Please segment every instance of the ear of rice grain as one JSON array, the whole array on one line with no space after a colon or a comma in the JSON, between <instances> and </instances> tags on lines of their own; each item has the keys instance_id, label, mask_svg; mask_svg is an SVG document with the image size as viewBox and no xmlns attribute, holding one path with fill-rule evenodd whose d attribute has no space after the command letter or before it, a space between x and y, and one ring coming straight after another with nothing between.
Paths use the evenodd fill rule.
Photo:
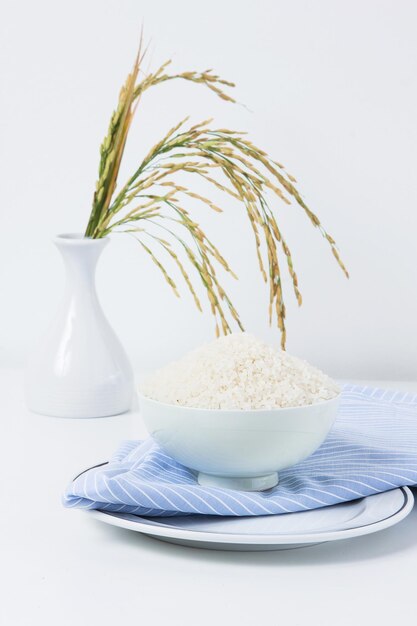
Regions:
<instances>
[{"instance_id":1,"label":"ear of rice grain","mask_svg":"<svg viewBox=\"0 0 417 626\"><path fill-rule=\"evenodd\" d=\"M340 391L336 383L318 369L284 351L276 350L248 333L234 333L217 339L189 353L182 358L156 371L145 380L140 390L146 396L164 403L198 408L235 410L268 409L307 405L331 399L338 395Z\"/></svg>"}]
</instances>

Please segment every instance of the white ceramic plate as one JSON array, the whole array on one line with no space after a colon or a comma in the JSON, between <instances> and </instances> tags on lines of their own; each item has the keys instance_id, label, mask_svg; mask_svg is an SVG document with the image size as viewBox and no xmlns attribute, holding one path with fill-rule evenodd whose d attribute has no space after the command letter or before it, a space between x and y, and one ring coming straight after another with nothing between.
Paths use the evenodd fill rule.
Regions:
<instances>
[{"instance_id":1,"label":"white ceramic plate","mask_svg":"<svg viewBox=\"0 0 417 626\"><path fill-rule=\"evenodd\" d=\"M161 540L187 546L210 549L245 551L266 550L280 550L306 546L324 542L350 538L373 533L387 528L401 521L411 512L414 502L413 496L407 486L349 502L304 512L253 517L186 516L166 518L145 518L128 514L115 513L92 510L87 512L90 516L106 523L139 532Z\"/></svg>"}]
</instances>

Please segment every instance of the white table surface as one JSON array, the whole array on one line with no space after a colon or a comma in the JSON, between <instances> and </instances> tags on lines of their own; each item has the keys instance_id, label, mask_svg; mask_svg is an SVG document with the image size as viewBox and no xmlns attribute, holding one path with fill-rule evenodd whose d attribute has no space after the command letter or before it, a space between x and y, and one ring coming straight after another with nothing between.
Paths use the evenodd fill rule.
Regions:
<instances>
[{"instance_id":1,"label":"white table surface","mask_svg":"<svg viewBox=\"0 0 417 626\"><path fill-rule=\"evenodd\" d=\"M417 508L397 526L369 536L285 552L251 553L216 552L171 545L125 530L112 527L91 519L81 511L64 509L59 499L68 481L82 469L107 459L121 439L145 436L145 430L136 411L123 416L92 420L72 420L43 417L26 411L22 396L22 377L20 371L4 370L0 372L1 531L0 542L0 626L71 626L123 624L183 625L251 625L276 624L333 626L408 623L415 612L417 581ZM384 382L378 385L417 391L417 383Z\"/></svg>"}]
</instances>

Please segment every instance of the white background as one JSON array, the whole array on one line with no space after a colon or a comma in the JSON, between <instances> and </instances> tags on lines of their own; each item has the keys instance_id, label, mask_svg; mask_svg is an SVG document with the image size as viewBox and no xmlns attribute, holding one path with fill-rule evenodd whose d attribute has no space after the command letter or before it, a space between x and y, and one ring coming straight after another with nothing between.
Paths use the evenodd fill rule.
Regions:
<instances>
[{"instance_id":1,"label":"white background","mask_svg":"<svg viewBox=\"0 0 417 626\"><path fill-rule=\"evenodd\" d=\"M98 161L98 149L120 86L134 59L142 20L150 45L152 67L172 56L175 70L214 68L220 74L237 82L236 97L250 109L221 102L200 86L173 83L156 88L143 99L131 135L122 176L127 175L162 134L189 113L196 122L214 114L217 125L249 131L251 138L295 173L305 198L337 241L352 277L346 282L319 233L315 232L297 207L275 206L293 252L305 302L299 311L287 291L289 350L311 361L336 377L414 379L417 372L416 230L417 226L417 45L416 38L417 4L412 1L247 1L231 2L92 0L17 2L1 0L0 135L1 224L0 233L0 365L20 364L53 315L63 291L63 268L50 239L57 233L84 230L88 217ZM98 271L98 288L105 311L138 370L147 370L214 336L211 316L197 314L186 291L182 300L177 302L153 265L134 242L118 236L103 254ZM231 290L248 330L278 343L277 330L269 331L266 319L267 294L259 276L247 220L224 202L225 213L207 221L211 233L241 278ZM199 207L203 222L207 210Z\"/></svg>"}]
</instances>

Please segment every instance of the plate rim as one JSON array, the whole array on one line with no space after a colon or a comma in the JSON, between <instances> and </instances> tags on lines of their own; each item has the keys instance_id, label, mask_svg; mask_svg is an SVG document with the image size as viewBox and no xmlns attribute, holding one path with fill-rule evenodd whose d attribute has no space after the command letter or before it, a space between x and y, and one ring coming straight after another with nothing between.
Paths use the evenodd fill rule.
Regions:
<instances>
[{"instance_id":1,"label":"plate rim","mask_svg":"<svg viewBox=\"0 0 417 626\"><path fill-rule=\"evenodd\" d=\"M233 533L218 533L154 525L147 520L147 523L141 522L141 516L137 516L139 521L126 520L114 512L92 509L84 509L85 513L94 518L107 524L123 528L158 538L171 538L183 541L219 544L273 545L305 544L346 539L369 534L388 528L403 520L412 511L414 504L414 497L408 486L402 486L394 489L363 497L365 499L395 491L401 491L403 496L402 506L394 513L380 520L350 529L339 530L301 534L276 535L270 534L257 536L248 534L244 535Z\"/></svg>"}]
</instances>

